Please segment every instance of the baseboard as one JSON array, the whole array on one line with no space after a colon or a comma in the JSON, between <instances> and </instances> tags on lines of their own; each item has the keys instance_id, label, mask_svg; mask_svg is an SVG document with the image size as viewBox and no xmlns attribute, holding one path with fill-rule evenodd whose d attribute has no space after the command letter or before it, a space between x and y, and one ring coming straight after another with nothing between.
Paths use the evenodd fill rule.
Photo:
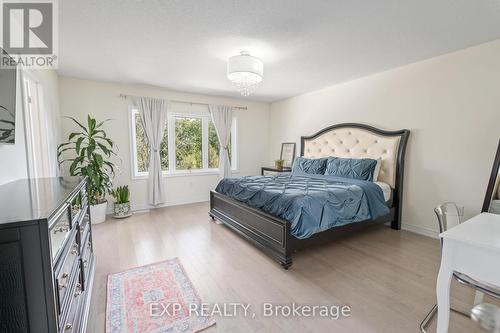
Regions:
<instances>
[{"instance_id":1,"label":"baseboard","mask_svg":"<svg viewBox=\"0 0 500 333\"><path fill-rule=\"evenodd\" d=\"M167 207L181 205L191 204L198 203L207 202L210 200L197 200L193 201L187 201L173 202L169 202L155 206L149 205L148 204L144 205L132 205L131 208L132 212L137 213L149 212L153 209ZM107 208L106 214L108 215L112 215L113 213L112 203L110 203Z\"/></svg>"},{"instance_id":2,"label":"baseboard","mask_svg":"<svg viewBox=\"0 0 500 333\"><path fill-rule=\"evenodd\" d=\"M435 230L428 228L411 224L408 224L402 223L402 229L408 231L437 239L439 233Z\"/></svg>"}]
</instances>

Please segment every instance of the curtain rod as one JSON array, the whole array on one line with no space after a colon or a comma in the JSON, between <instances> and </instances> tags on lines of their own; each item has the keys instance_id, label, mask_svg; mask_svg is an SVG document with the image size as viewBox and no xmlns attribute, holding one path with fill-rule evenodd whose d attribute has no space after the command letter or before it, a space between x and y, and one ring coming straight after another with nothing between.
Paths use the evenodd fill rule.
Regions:
<instances>
[{"instance_id":1,"label":"curtain rod","mask_svg":"<svg viewBox=\"0 0 500 333\"><path fill-rule=\"evenodd\" d=\"M182 103L189 104L194 105L192 104L201 105L210 105L207 103L195 102L191 102L178 100L174 100L168 99L168 101L176 103ZM121 98L126 99L129 97L135 97L139 98L139 96L128 95L126 94L121 93L120 96ZM245 106L232 106L232 108L240 110L247 110L247 107Z\"/></svg>"}]
</instances>

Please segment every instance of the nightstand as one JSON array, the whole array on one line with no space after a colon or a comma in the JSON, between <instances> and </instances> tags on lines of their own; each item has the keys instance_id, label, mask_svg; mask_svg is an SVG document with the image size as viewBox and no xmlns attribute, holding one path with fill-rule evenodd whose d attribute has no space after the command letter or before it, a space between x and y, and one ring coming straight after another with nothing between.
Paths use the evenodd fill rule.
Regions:
<instances>
[{"instance_id":1,"label":"nightstand","mask_svg":"<svg viewBox=\"0 0 500 333\"><path fill-rule=\"evenodd\" d=\"M274 175L278 173L285 172L291 172L291 168L285 168L267 167L262 167L261 170L261 174L262 176L267 175Z\"/></svg>"}]
</instances>

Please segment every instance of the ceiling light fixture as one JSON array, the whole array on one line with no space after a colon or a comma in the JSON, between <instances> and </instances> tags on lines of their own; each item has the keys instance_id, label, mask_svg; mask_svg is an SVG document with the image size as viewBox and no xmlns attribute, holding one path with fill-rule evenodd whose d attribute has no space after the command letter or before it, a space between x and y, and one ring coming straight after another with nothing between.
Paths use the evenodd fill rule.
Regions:
<instances>
[{"instance_id":1,"label":"ceiling light fixture","mask_svg":"<svg viewBox=\"0 0 500 333\"><path fill-rule=\"evenodd\" d=\"M263 79L263 63L260 59L250 55L250 53L246 51L241 51L240 54L229 58L227 65L227 78L236 85L236 89L244 96L248 96L255 91L258 85Z\"/></svg>"}]
</instances>

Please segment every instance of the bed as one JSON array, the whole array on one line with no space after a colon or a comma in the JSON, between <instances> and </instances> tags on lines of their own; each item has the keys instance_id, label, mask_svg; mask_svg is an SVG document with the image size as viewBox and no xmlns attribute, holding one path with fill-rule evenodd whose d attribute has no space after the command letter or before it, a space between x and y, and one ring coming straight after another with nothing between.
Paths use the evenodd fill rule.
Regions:
<instances>
[{"instance_id":1,"label":"bed","mask_svg":"<svg viewBox=\"0 0 500 333\"><path fill-rule=\"evenodd\" d=\"M409 134L409 130L387 131L363 124L347 123L330 126L310 136L301 137L300 155L306 158L340 157L381 159L380 170L377 182L370 182L331 176L282 173L275 176L259 176L222 179L216 190L210 192L210 217L218 220L261 249L287 269L292 265L292 254L301 249L328 242L343 236L377 224L390 223L391 228L400 230L403 191L404 157Z\"/></svg>"}]
</instances>

